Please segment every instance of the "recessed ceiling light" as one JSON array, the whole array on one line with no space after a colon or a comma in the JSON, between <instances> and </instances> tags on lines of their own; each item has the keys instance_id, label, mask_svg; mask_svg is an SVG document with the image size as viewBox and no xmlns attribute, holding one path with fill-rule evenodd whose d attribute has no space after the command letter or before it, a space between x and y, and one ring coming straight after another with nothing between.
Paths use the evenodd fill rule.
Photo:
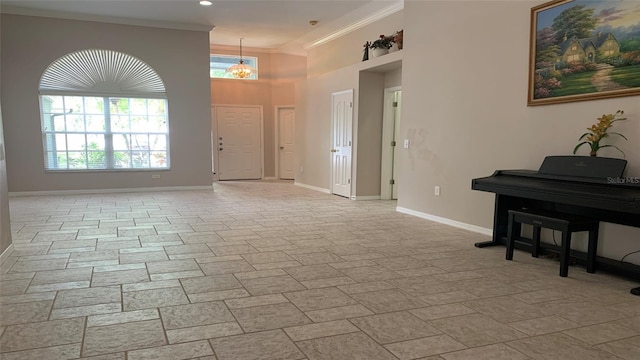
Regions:
<instances>
[{"instance_id":1,"label":"recessed ceiling light","mask_svg":"<svg viewBox=\"0 0 640 360\"><path fill-rule=\"evenodd\" d=\"M199 2L201 6L202 5L205 6L209 6L213 4L211 1L205 0L203 0Z\"/></svg>"}]
</instances>

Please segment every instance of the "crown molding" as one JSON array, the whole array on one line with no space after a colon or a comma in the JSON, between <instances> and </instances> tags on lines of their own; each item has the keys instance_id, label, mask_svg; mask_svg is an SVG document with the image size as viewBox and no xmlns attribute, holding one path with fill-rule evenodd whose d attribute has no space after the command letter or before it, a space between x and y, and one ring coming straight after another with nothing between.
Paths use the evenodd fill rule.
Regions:
<instances>
[{"instance_id":1,"label":"crown molding","mask_svg":"<svg viewBox=\"0 0 640 360\"><path fill-rule=\"evenodd\" d=\"M394 2L393 4L367 16L349 25L304 45L303 48L308 51L308 50L338 38L383 18L384 18L404 9L404 1Z\"/></svg>"},{"instance_id":2,"label":"crown molding","mask_svg":"<svg viewBox=\"0 0 640 360\"><path fill-rule=\"evenodd\" d=\"M1 13L15 15L43 17L57 18L70 20L74 20L98 22L126 25L161 28L178 30L199 31L204 31L208 32L212 31L215 27L214 25L205 25L182 23L156 20L134 19L106 16L93 15L51 11L12 6L3 5L0 10Z\"/></svg>"}]
</instances>

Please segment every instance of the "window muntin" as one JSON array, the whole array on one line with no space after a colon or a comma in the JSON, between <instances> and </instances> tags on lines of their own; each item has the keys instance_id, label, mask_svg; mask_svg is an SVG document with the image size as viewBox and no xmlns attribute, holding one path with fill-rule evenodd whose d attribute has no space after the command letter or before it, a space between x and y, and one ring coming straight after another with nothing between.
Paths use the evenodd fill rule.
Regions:
<instances>
[{"instance_id":1,"label":"window muntin","mask_svg":"<svg viewBox=\"0 0 640 360\"><path fill-rule=\"evenodd\" d=\"M227 68L238 63L241 57L230 55L212 54L210 57L210 78L222 78L235 79L231 74L226 72ZM242 58L244 64L245 64L257 70L251 76L245 79L236 79L239 80L258 80L258 57L244 56Z\"/></svg>"},{"instance_id":2,"label":"window muntin","mask_svg":"<svg viewBox=\"0 0 640 360\"><path fill-rule=\"evenodd\" d=\"M167 99L148 98L42 95L41 100L42 123L46 170L87 170L110 169L169 169Z\"/></svg>"}]
</instances>

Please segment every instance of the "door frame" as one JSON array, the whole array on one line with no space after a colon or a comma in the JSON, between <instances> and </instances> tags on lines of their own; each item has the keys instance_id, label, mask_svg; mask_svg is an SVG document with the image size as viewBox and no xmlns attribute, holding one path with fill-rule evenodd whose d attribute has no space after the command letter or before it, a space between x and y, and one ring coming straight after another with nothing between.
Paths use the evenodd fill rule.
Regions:
<instances>
[{"instance_id":1,"label":"door frame","mask_svg":"<svg viewBox=\"0 0 640 360\"><path fill-rule=\"evenodd\" d=\"M391 148L389 145L393 139L394 127L394 107L393 109L394 94L398 91L402 91L402 86L384 88L384 93L382 131L381 176L381 186L380 199L390 200L392 197L392 186L389 185L393 175L397 178L397 174L393 174L393 158ZM399 150L401 144L396 143L395 151ZM396 133L396 138L399 136Z\"/></svg>"},{"instance_id":2,"label":"door frame","mask_svg":"<svg viewBox=\"0 0 640 360\"><path fill-rule=\"evenodd\" d=\"M260 173L261 179L264 179L264 151L265 153L264 144L264 121L263 106L261 105L226 104L213 104L211 113L212 119L212 137L211 135L212 143L212 160L213 177L215 181L219 181L219 173L218 168L214 165L220 165L218 141L218 125L216 117L216 108L221 107L257 108L259 109L260 123L260 145L261 171Z\"/></svg>"},{"instance_id":3,"label":"door frame","mask_svg":"<svg viewBox=\"0 0 640 360\"><path fill-rule=\"evenodd\" d=\"M274 148L275 170L275 178L279 180L279 169L280 165L279 152L279 143L280 139L279 134L279 113L281 109L291 109L295 112L295 105L274 105L274 126L275 130L274 143Z\"/></svg>"},{"instance_id":4,"label":"door frame","mask_svg":"<svg viewBox=\"0 0 640 360\"><path fill-rule=\"evenodd\" d=\"M356 128L356 114L355 93L354 89L349 89L331 93L331 126L329 150L334 147L333 141L335 129L334 122L334 107L335 109L334 97L338 95L347 94L351 94L352 101L351 114L351 128L350 167L349 171L351 181L349 185L349 194L347 198L355 200L354 191L356 180L354 174L354 149L356 148L355 133L354 129ZM333 195L334 193L333 189L334 185L334 162L333 153L329 153L330 159L329 185L330 183L329 193Z\"/></svg>"}]
</instances>

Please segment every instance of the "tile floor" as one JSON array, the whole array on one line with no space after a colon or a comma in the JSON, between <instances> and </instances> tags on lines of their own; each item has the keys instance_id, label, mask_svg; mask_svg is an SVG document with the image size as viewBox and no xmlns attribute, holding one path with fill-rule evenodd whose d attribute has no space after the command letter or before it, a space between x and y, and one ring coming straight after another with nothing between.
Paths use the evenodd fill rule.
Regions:
<instances>
[{"instance_id":1,"label":"tile floor","mask_svg":"<svg viewBox=\"0 0 640 360\"><path fill-rule=\"evenodd\" d=\"M11 198L12 231L16 250L0 265L0 359L68 359L121 360L160 359L279 360L494 359L640 359L640 298L628 294L638 283L603 273L587 274L582 267L571 267L568 279L557 277L558 263L549 259L534 259L520 251L511 262L504 260L504 247L477 249L472 244L488 237L395 212L394 201L368 201L356 202L279 182L227 182L215 184L215 191L187 191L28 197Z\"/></svg>"}]
</instances>

